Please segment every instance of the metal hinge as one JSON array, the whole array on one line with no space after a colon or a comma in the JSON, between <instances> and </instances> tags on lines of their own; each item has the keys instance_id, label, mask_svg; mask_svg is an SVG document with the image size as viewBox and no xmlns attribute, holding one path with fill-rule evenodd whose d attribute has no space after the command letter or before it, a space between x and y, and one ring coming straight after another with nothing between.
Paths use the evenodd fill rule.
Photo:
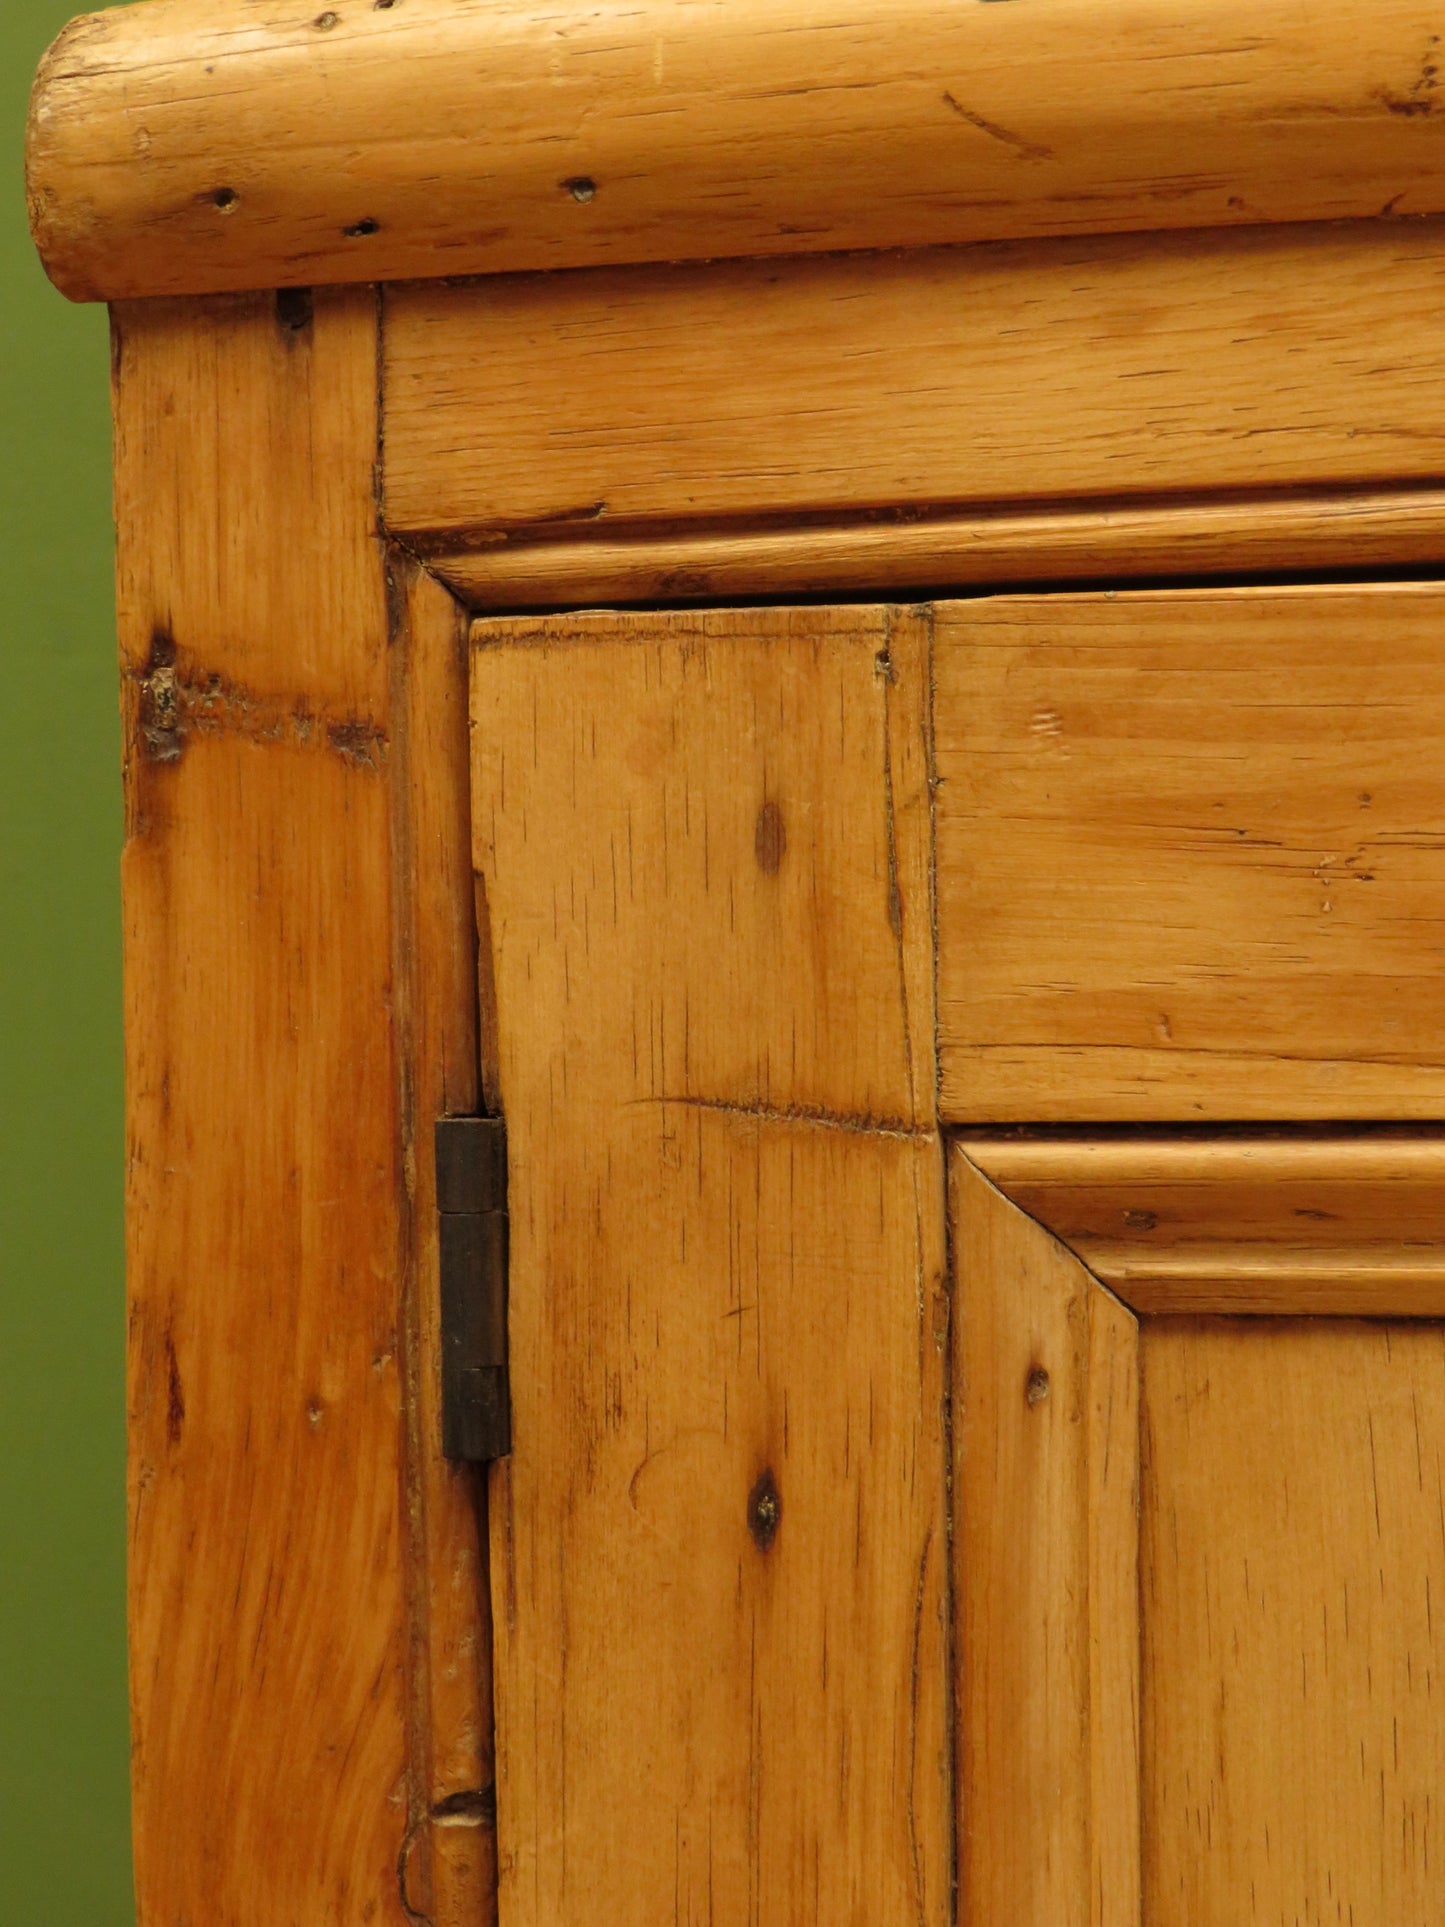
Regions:
<instances>
[{"instance_id":1,"label":"metal hinge","mask_svg":"<svg viewBox=\"0 0 1445 1927\"><path fill-rule=\"evenodd\" d=\"M435 1130L436 1189L439 1218L441 1305L443 1449L447 1458L483 1464L507 1455L511 1448L510 1398L507 1356L507 1281L508 1257L506 1125L500 1117L459 1117L438 1119Z\"/></svg>"}]
</instances>

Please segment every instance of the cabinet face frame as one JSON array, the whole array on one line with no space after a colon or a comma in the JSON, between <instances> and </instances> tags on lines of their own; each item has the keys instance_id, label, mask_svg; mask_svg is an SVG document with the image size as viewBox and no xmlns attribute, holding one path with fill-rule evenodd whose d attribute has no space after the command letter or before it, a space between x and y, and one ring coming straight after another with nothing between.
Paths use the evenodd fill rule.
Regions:
<instances>
[{"instance_id":1,"label":"cabinet face frame","mask_svg":"<svg viewBox=\"0 0 1445 1927\"><path fill-rule=\"evenodd\" d=\"M680 598L954 571L971 544L998 570L1071 577L1097 535L1110 555L1143 538L1157 559L1202 545L1210 567L1277 565L1297 544L1322 567L1433 560L1445 552L1440 494L1424 486L1357 497L1340 485L1283 496L1022 507L1002 532L988 517L937 517L918 528L836 520L791 535L752 513L723 528L634 527L621 572L589 535L516 547L527 566L487 577L497 545L433 555L414 530L391 528L377 493L389 403L381 388L386 307L366 288L296 302L265 295L128 305L117 312L117 493L127 757L127 1041L130 1091L131 1517L138 1881L151 1914L247 1908L262 1865L277 1907L303 1917L349 1919L363 1884L385 1920L487 1918L495 1885L488 1614L474 1480L440 1461L435 1407L434 1250L427 1139L432 1116L497 1101L497 1010L475 962L479 922L468 861L467 602L509 596L557 565L572 600L590 588ZM932 917L921 910L908 929L917 1036L903 1101L880 1121L912 1132L942 1221L942 1150L932 1107ZM245 1826L176 1838L176 1812L234 1812ZM667 543L722 545L700 573L671 576ZM927 808L926 753L902 742L919 835ZM319 1537L334 1492L361 1479L368 1504ZM929 855L914 842L914 888L929 901ZM284 1574L295 1609L272 1611L270 1574ZM356 1624L343 1652L318 1629ZM871 1099L843 1095L871 1128Z\"/></svg>"}]
</instances>

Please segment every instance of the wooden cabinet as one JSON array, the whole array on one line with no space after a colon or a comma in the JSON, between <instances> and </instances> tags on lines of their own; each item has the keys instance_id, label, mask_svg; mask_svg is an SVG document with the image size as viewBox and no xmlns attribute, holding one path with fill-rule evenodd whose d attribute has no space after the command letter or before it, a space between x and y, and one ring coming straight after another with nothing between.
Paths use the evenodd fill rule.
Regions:
<instances>
[{"instance_id":1,"label":"wooden cabinet","mask_svg":"<svg viewBox=\"0 0 1445 1927\"><path fill-rule=\"evenodd\" d=\"M293 15L277 0L148 0L68 29L36 84L28 186L41 252L67 293L113 301L126 845L132 1671L137 1872L143 1927L918 1923L918 1927L1431 1926L1439 1919L1445 1386L1445 491L1441 487L1445 178L1432 19L1412 0L1303 19L1278 0L1186 6L656 4L586 9L411 0ZM484 1469L445 1458L436 1119L500 1114L506 1122L511 1452Z\"/></svg>"}]
</instances>

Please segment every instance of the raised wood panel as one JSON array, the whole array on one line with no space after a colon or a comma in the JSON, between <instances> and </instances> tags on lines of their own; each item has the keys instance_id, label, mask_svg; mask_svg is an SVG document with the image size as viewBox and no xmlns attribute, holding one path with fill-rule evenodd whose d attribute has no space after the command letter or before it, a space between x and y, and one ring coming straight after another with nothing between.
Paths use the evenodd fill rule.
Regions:
<instances>
[{"instance_id":1,"label":"raised wood panel","mask_svg":"<svg viewBox=\"0 0 1445 1927\"><path fill-rule=\"evenodd\" d=\"M1439 1717L1445 1554L1441 1438L1445 1433L1445 1334L1438 1325L1362 1325L1349 1321L1145 1320L1141 1328L1143 1437L1142 1584L1144 1639L1144 1919L1230 1927L1241 1921L1394 1923L1423 1927L1439 1918L1440 1885L1434 1828L1445 1778L1445 1729Z\"/></svg>"},{"instance_id":2,"label":"raised wood panel","mask_svg":"<svg viewBox=\"0 0 1445 1927\"><path fill-rule=\"evenodd\" d=\"M1232 1312L1410 1317L1445 1316L1445 1139L1437 1128L1342 1136L1037 1136L964 1139L966 1154L1014 1203L1047 1228L1139 1313Z\"/></svg>"},{"instance_id":3,"label":"raised wood panel","mask_svg":"<svg viewBox=\"0 0 1445 1927\"><path fill-rule=\"evenodd\" d=\"M954 1551L958 1638L959 1920L968 1927L995 1927L995 1923L1077 1923L1079 1927L1139 1927L1138 1333L1134 1318L1061 1245L1002 1196L955 1145L949 1167L954 1273Z\"/></svg>"},{"instance_id":4,"label":"raised wood panel","mask_svg":"<svg viewBox=\"0 0 1445 1927\"><path fill-rule=\"evenodd\" d=\"M889 255L833 257L405 286L387 293L385 507L390 526L404 531L495 530L531 525L931 507L1199 490L1438 480L1445 393L1435 320L1445 294L1441 228L1429 222L1015 244Z\"/></svg>"},{"instance_id":5,"label":"raised wood panel","mask_svg":"<svg viewBox=\"0 0 1445 1927\"><path fill-rule=\"evenodd\" d=\"M943 1927L952 1904L945 1380L948 1322L941 1146L931 1127L925 633L917 620L883 611L800 610L480 623L473 663L475 857L485 896L511 1157L513 1453L492 1484L502 1919L511 1927L602 1919L906 1919Z\"/></svg>"},{"instance_id":6,"label":"raised wood panel","mask_svg":"<svg viewBox=\"0 0 1445 1927\"><path fill-rule=\"evenodd\" d=\"M939 605L935 613L941 1105L947 1118L961 1120L1425 1118L1445 1104L1445 1033L1438 985L1445 926L1445 677L1439 646L1443 594L1431 584L1369 587L1010 597Z\"/></svg>"}]
</instances>

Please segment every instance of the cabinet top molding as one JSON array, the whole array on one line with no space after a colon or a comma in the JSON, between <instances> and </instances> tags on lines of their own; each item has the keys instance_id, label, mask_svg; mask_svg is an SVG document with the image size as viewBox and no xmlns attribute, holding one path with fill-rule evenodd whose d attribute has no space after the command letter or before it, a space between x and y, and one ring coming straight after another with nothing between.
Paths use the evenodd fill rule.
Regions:
<instances>
[{"instance_id":1,"label":"cabinet top molding","mask_svg":"<svg viewBox=\"0 0 1445 1927\"><path fill-rule=\"evenodd\" d=\"M143 0L72 22L44 59L32 94L27 173L33 234L53 281L77 300L704 258L1445 211L1445 91L1440 85L1442 16L1432 0L1347 0L1320 10L1286 0L555 0Z\"/></svg>"}]
</instances>

